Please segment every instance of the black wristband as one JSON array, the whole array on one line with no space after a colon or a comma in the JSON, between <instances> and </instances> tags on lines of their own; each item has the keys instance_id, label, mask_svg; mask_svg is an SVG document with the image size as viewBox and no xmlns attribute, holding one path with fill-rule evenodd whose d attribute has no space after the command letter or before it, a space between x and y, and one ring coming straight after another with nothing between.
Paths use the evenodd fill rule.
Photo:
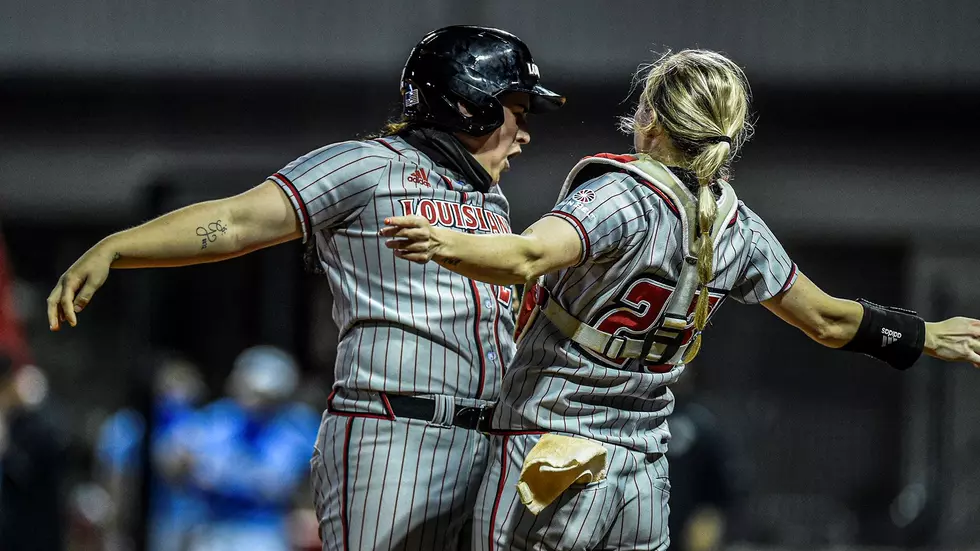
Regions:
<instances>
[{"instance_id":1,"label":"black wristband","mask_svg":"<svg viewBox=\"0 0 980 551\"><path fill-rule=\"evenodd\" d=\"M840 350L862 353L883 361L897 369L904 370L912 366L920 356L924 346L925 336L925 322L913 311L878 305L860 298L857 302L862 305L864 312L860 327L851 341Z\"/></svg>"}]
</instances>

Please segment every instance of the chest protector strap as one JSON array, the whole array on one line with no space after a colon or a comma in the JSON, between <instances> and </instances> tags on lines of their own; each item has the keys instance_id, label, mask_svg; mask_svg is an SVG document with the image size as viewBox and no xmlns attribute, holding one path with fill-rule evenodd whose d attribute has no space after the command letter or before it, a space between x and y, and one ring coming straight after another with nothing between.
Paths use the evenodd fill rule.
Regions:
<instances>
[{"instance_id":1,"label":"chest protector strap","mask_svg":"<svg viewBox=\"0 0 980 551\"><path fill-rule=\"evenodd\" d=\"M614 156L589 157L579 162L572 170L566 180L558 198L559 203L586 178L591 179L604 172L623 171L640 180L650 183L677 205L685 239L682 244L683 260L675 290L670 295L664 313L647 335L639 335L635 338L619 334L612 334L596 329L573 316L556 300L545 297L538 297L539 308L566 337L587 348L612 359L635 358L660 364L674 364L681 363L688 345L681 342L684 332L690 325L688 316L698 285L696 250L697 234L697 198L662 164L645 155L636 157ZM717 248L720 237L728 222L734 217L738 204L736 196L729 183L719 180L722 192L718 207L718 214L710 234L713 247Z\"/></svg>"}]
</instances>

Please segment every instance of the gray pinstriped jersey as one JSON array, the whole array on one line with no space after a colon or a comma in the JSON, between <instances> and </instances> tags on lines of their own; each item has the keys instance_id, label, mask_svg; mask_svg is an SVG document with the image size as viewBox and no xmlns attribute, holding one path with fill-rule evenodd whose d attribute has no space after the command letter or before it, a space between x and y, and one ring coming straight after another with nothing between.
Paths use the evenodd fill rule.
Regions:
<instances>
[{"instance_id":1,"label":"gray pinstriped jersey","mask_svg":"<svg viewBox=\"0 0 980 551\"><path fill-rule=\"evenodd\" d=\"M613 169L578 186L548 214L566 220L577 229L584 249L581 264L546 276L542 285L549 295L576 318L606 332L640 339L659 319L677 279L683 260L681 241L684 237L677 206L653 185ZM611 360L566 339L545 315L537 315L521 328L514 364L505 375L500 406L495 414L494 427L506 430L545 430L575 434L645 452L665 452L669 436L666 418L673 409L673 397L667 386L681 376L683 365L650 365L635 359ZM728 296L742 303L759 303L790 287L797 277L794 263L758 215L740 202L736 214L724 230L715 251L715 278L709 285L712 315Z\"/></svg>"},{"instance_id":2,"label":"gray pinstriped jersey","mask_svg":"<svg viewBox=\"0 0 980 551\"><path fill-rule=\"evenodd\" d=\"M329 145L300 157L269 178L287 193L303 226L304 241L313 237L334 298L333 317L340 331L332 408L343 411L354 410L385 415L384 404L377 399L377 391L407 394L437 394L492 401L498 396L502 369L514 356L511 289L473 281L432 263L418 265L395 257L378 234L386 217L418 213L433 224L476 233L509 233L509 204L497 185L486 193L477 192L457 174L436 164L403 140L393 137L376 140L352 141Z\"/></svg>"}]
</instances>

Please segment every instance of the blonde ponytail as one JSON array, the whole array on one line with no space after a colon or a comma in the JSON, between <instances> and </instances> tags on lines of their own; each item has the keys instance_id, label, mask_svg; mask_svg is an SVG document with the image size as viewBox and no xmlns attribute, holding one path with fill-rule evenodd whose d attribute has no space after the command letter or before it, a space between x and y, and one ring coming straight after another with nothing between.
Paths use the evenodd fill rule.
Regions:
<instances>
[{"instance_id":1,"label":"blonde ponytail","mask_svg":"<svg viewBox=\"0 0 980 551\"><path fill-rule=\"evenodd\" d=\"M697 176L699 185L697 215L698 220L697 259L697 265L699 280L699 292L694 314L695 336L684 359L685 363L692 361L700 351L702 340L702 333L706 327L710 311L708 283L714 279L714 251L711 231L718 214L717 204L711 188L723 167L727 165L730 148L728 142L722 141L704 149L691 163L691 168Z\"/></svg>"},{"instance_id":2,"label":"blonde ponytail","mask_svg":"<svg viewBox=\"0 0 980 551\"><path fill-rule=\"evenodd\" d=\"M747 119L750 93L745 75L739 67L721 54L704 50L685 50L674 54L667 53L649 68L636 116L623 119L622 126L631 128L635 134L648 138L645 143L652 143L653 151L647 152L667 164L678 164L696 175L699 186L697 196L697 237L695 248L699 286L694 318L695 335L684 358L686 364L698 354L710 312L708 285L714 278L714 253L711 232L718 214L717 204L712 188L718 179L729 179L731 160L753 130Z\"/></svg>"},{"instance_id":3,"label":"blonde ponytail","mask_svg":"<svg viewBox=\"0 0 980 551\"><path fill-rule=\"evenodd\" d=\"M408 129L412 123L403 118L399 120L392 120L386 123L384 127L376 132L365 135L359 139L369 140L374 139L394 136Z\"/></svg>"}]
</instances>

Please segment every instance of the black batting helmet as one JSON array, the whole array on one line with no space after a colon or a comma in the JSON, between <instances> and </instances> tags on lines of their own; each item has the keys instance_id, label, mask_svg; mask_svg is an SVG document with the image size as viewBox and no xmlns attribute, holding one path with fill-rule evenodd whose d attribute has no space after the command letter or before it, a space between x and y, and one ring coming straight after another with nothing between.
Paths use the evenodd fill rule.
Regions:
<instances>
[{"instance_id":1,"label":"black batting helmet","mask_svg":"<svg viewBox=\"0 0 980 551\"><path fill-rule=\"evenodd\" d=\"M562 106L566 98L539 85L540 73L527 46L516 36L497 29L474 26L450 26L430 32L413 49L402 72L401 83L404 116L409 121L428 124L477 136L492 132L503 123L504 115L498 96L505 92L524 92L530 95L530 112L537 113L552 111ZM459 109L460 102L464 105L471 116L465 116Z\"/></svg>"}]
</instances>

